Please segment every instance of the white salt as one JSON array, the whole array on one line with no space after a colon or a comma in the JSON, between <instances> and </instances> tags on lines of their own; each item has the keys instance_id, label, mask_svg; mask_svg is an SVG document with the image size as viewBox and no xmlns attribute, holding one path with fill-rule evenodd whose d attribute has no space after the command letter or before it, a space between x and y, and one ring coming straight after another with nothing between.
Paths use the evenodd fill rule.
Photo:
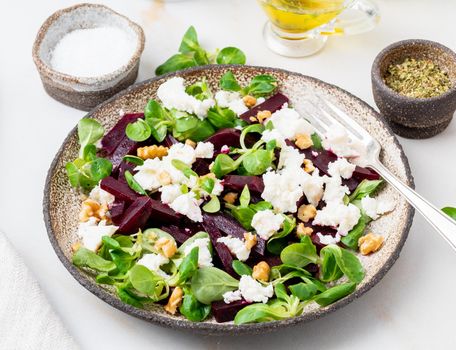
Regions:
<instances>
[{"instance_id":1,"label":"white salt","mask_svg":"<svg viewBox=\"0 0 456 350\"><path fill-rule=\"evenodd\" d=\"M70 75L80 77L96 77L113 72L127 63L133 55L136 48L137 42L134 38L123 30L113 26L102 27L86 29L78 29L71 32L66 35L58 42L53 51L51 57L51 65L54 70Z\"/></svg>"}]
</instances>

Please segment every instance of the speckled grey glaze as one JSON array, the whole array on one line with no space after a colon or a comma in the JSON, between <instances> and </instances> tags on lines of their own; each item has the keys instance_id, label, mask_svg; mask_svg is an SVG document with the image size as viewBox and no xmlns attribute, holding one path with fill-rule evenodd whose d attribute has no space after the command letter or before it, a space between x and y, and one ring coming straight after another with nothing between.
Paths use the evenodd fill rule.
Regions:
<instances>
[{"instance_id":1,"label":"speckled grey glaze","mask_svg":"<svg viewBox=\"0 0 456 350\"><path fill-rule=\"evenodd\" d=\"M116 308L139 318L164 326L212 335L255 333L270 331L310 321L328 314L346 305L372 288L385 274L397 259L409 231L414 211L409 204L388 185L378 195L383 198L387 198L397 203L394 211L371 224L370 229L385 236L385 243L381 250L370 256L359 256L366 270L366 277L353 294L327 307L321 308L316 305L309 305L301 316L287 320L237 326L232 323L217 323L212 319L199 323L191 322L179 316L172 316L163 311L162 306L153 306L149 309L141 310L125 304L116 297L112 289L96 284L93 277L88 272L79 270L71 264L71 246L77 239L76 234L80 201L77 193L71 189L66 176L64 167L66 162L74 159L78 153L77 131L75 127L64 141L51 165L46 181L43 204L44 218L50 240L58 256L66 268L84 287L103 300ZM383 145L381 157L384 164L404 182L413 187L413 180L407 159L393 133L385 123L381 116L365 103L342 89L313 78L279 69L247 66L207 66L170 74L134 85L97 107L86 116L98 120L109 130L119 119L119 110L130 112L142 111L147 101L155 96L157 87L167 79L176 75L184 77L188 83L194 82L202 77L206 77L210 85L215 88L218 84L219 78L229 69L243 82L258 74L268 73L276 76L280 82L280 90L287 95L295 108L305 115L303 97L312 96L312 91L318 91L351 114L358 121Z\"/></svg>"},{"instance_id":2,"label":"speckled grey glaze","mask_svg":"<svg viewBox=\"0 0 456 350\"><path fill-rule=\"evenodd\" d=\"M394 132L404 137L420 139L432 137L441 132L450 124L456 109L456 54L448 48L435 42L424 40L405 40L392 44L381 51L374 61L371 72L373 95L378 108L391 125ZM388 65L400 63L409 57L419 59L430 59L447 72L453 85L452 89L441 95L430 98L413 98L402 95L389 88L383 81Z\"/></svg>"},{"instance_id":3,"label":"speckled grey glaze","mask_svg":"<svg viewBox=\"0 0 456 350\"><path fill-rule=\"evenodd\" d=\"M134 83L138 73L140 58L144 48L145 38L141 27L124 16L103 5L89 4L79 4L74 6L57 11L44 22L38 33L33 46L32 55L46 92L55 99L67 105L87 111ZM135 51L129 61L115 71L111 73L95 77L76 77L53 70L50 63L52 52L55 46L62 37L73 30L98 27L100 26L114 26L123 30L132 40L138 42Z\"/></svg>"}]
</instances>

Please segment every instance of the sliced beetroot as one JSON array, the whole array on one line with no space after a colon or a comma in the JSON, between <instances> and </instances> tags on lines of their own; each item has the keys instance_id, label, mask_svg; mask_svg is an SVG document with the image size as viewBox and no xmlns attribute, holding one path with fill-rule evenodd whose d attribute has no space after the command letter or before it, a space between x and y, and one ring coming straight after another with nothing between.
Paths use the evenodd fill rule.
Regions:
<instances>
[{"instance_id":1,"label":"sliced beetroot","mask_svg":"<svg viewBox=\"0 0 456 350\"><path fill-rule=\"evenodd\" d=\"M124 213L119 226L118 232L125 234L132 234L138 232L139 229L143 229L149 219L152 212L152 205L151 199L147 196L141 196L136 199L128 208Z\"/></svg>"},{"instance_id":2,"label":"sliced beetroot","mask_svg":"<svg viewBox=\"0 0 456 350\"><path fill-rule=\"evenodd\" d=\"M162 226L160 229L168 233L172 236L173 236L176 241L180 244L181 244L191 237L192 234L188 234L191 232L187 232L184 228L178 226L172 225L168 226Z\"/></svg>"},{"instance_id":3,"label":"sliced beetroot","mask_svg":"<svg viewBox=\"0 0 456 350\"><path fill-rule=\"evenodd\" d=\"M125 201L120 200L116 199L110 208L109 212L110 212L111 219L114 224L114 225L118 225L121 223L121 219L127 206L126 205Z\"/></svg>"},{"instance_id":4,"label":"sliced beetroot","mask_svg":"<svg viewBox=\"0 0 456 350\"><path fill-rule=\"evenodd\" d=\"M250 191L257 194L261 194L264 189L264 184L262 178L259 176L252 176L232 175L228 175L224 177L224 188L230 190L238 192L242 191L245 185L247 185Z\"/></svg>"},{"instance_id":5,"label":"sliced beetroot","mask_svg":"<svg viewBox=\"0 0 456 350\"><path fill-rule=\"evenodd\" d=\"M165 138L162 142L161 144L166 147L170 147L175 144L180 142L168 133Z\"/></svg>"},{"instance_id":6,"label":"sliced beetroot","mask_svg":"<svg viewBox=\"0 0 456 350\"><path fill-rule=\"evenodd\" d=\"M212 303L211 308L212 313L217 322L221 323L230 321L234 320L235 317L238 311L247 306L252 304L243 299L241 300L232 302L228 304L223 301L217 301Z\"/></svg>"},{"instance_id":7,"label":"sliced beetroot","mask_svg":"<svg viewBox=\"0 0 456 350\"><path fill-rule=\"evenodd\" d=\"M320 238L318 237L317 233L321 233L323 235L330 235L334 237L338 231L334 229L333 227L314 225L310 227L313 229L313 233L311 235L311 239L315 246L316 246L318 253L325 245L320 242Z\"/></svg>"},{"instance_id":8,"label":"sliced beetroot","mask_svg":"<svg viewBox=\"0 0 456 350\"><path fill-rule=\"evenodd\" d=\"M370 180L378 180L380 179L380 175L372 169L357 166L353 174L353 178L357 179L360 182L365 179Z\"/></svg>"},{"instance_id":9,"label":"sliced beetroot","mask_svg":"<svg viewBox=\"0 0 456 350\"><path fill-rule=\"evenodd\" d=\"M122 182L126 183L126 180L124 175L126 171L128 171L133 174L134 173L133 169L137 166L136 165L129 162L123 161L122 161L116 169L116 171L115 175L116 175L118 180Z\"/></svg>"},{"instance_id":10,"label":"sliced beetroot","mask_svg":"<svg viewBox=\"0 0 456 350\"><path fill-rule=\"evenodd\" d=\"M221 129L208 138L207 137L206 142L210 142L214 144L214 150L219 151L225 144L229 147L240 147L240 140L239 142L241 131L233 128L224 128L226 129Z\"/></svg>"},{"instance_id":11,"label":"sliced beetroot","mask_svg":"<svg viewBox=\"0 0 456 350\"><path fill-rule=\"evenodd\" d=\"M219 213L211 216L213 221L220 230L227 235L231 235L232 236L240 239L244 239L244 234L246 231L237 221L235 218L227 214ZM253 247L253 251L259 255L264 257L266 246L266 241L259 237L257 237L257 244Z\"/></svg>"},{"instance_id":12,"label":"sliced beetroot","mask_svg":"<svg viewBox=\"0 0 456 350\"><path fill-rule=\"evenodd\" d=\"M125 136L123 139L111 155L108 156L108 158L111 162L114 168L118 167L122 161L124 156L128 154L134 154L134 153L140 145L139 143L132 140Z\"/></svg>"},{"instance_id":13,"label":"sliced beetroot","mask_svg":"<svg viewBox=\"0 0 456 350\"><path fill-rule=\"evenodd\" d=\"M140 195L135 192L124 182L122 182L110 176L103 179L100 183L100 187L104 190L115 196L116 199L124 201L128 203L134 202Z\"/></svg>"},{"instance_id":14,"label":"sliced beetroot","mask_svg":"<svg viewBox=\"0 0 456 350\"><path fill-rule=\"evenodd\" d=\"M214 220L212 215L204 213L203 216L203 221L202 225L209 236L222 265L223 265L225 272L235 277L237 276L232 267L232 263L233 259L230 251L225 244L217 242L218 239L222 237L222 235L219 229L217 224Z\"/></svg>"},{"instance_id":15,"label":"sliced beetroot","mask_svg":"<svg viewBox=\"0 0 456 350\"><path fill-rule=\"evenodd\" d=\"M124 139L125 135L125 130L128 124L133 122L140 118L141 118L145 115L142 113L130 113L124 115L112 129L103 137L101 141L102 147L101 151L105 156L112 154L118 146Z\"/></svg>"},{"instance_id":16,"label":"sliced beetroot","mask_svg":"<svg viewBox=\"0 0 456 350\"><path fill-rule=\"evenodd\" d=\"M162 203L161 200L150 199L150 204L152 209L150 219L153 224L159 223L166 224L173 224L178 223L182 220L182 215L176 212L166 204Z\"/></svg>"},{"instance_id":17,"label":"sliced beetroot","mask_svg":"<svg viewBox=\"0 0 456 350\"><path fill-rule=\"evenodd\" d=\"M192 165L192 170L194 171L200 176L207 174L210 172L209 169L209 164L205 159L197 158L195 162Z\"/></svg>"},{"instance_id":18,"label":"sliced beetroot","mask_svg":"<svg viewBox=\"0 0 456 350\"><path fill-rule=\"evenodd\" d=\"M252 122L249 117L255 117L259 111L267 110L273 113L278 110L281 109L284 104L289 102L289 99L284 95L280 93L276 93L276 94L272 96L260 104L239 116L240 118L249 123L253 123Z\"/></svg>"}]
</instances>

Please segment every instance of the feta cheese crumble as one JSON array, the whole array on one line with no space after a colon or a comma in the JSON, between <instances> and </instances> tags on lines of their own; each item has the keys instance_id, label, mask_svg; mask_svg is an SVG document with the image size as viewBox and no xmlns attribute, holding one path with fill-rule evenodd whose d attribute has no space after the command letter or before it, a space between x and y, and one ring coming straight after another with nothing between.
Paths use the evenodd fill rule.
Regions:
<instances>
[{"instance_id":1,"label":"feta cheese crumble","mask_svg":"<svg viewBox=\"0 0 456 350\"><path fill-rule=\"evenodd\" d=\"M181 186L177 184L173 184L171 185L167 185L160 188L159 190L161 193L161 201L166 204L170 204L171 203L178 197L182 194L181 190Z\"/></svg>"},{"instance_id":2,"label":"feta cheese crumble","mask_svg":"<svg viewBox=\"0 0 456 350\"><path fill-rule=\"evenodd\" d=\"M154 272L160 276L166 278L170 276L164 272L164 271L160 269L160 266L164 265L168 263L169 263L169 259L164 256L160 254L151 253L149 254L142 255L144 256L138 260L136 264L144 266L153 272Z\"/></svg>"},{"instance_id":3,"label":"feta cheese crumble","mask_svg":"<svg viewBox=\"0 0 456 350\"><path fill-rule=\"evenodd\" d=\"M184 251L184 255L186 256L190 253L193 248L197 247L199 248L198 259L198 266L201 267L209 267L213 266L212 260L212 256L210 252L209 247L210 242L209 238L197 238L199 239L195 239L192 243L185 247Z\"/></svg>"},{"instance_id":4,"label":"feta cheese crumble","mask_svg":"<svg viewBox=\"0 0 456 350\"><path fill-rule=\"evenodd\" d=\"M234 92L221 90L215 94L215 98L219 107L228 108L238 115L240 115L248 111L248 109L245 105L243 100L241 96L238 92Z\"/></svg>"},{"instance_id":5,"label":"feta cheese crumble","mask_svg":"<svg viewBox=\"0 0 456 350\"><path fill-rule=\"evenodd\" d=\"M196 147L195 150L195 154L196 158L212 158L214 153L214 145L210 142L198 142Z\"/></svg>"},{"instance_id":6,"label":"feta cheese crumble","mask_svg":"<svg viewBox=\"0 0 456 350\"><path fill-rule=\"evenodd\" d=\"M273 295L273 287L271 283L266 286L264 286L250 276L246 275L242 275L240 279L239 286L239 290L242 296L246 301L251 302L259 302L266 303Z\"/></svg>"},{"instance_id":7,"label":"feta cheese crumble","mask_svg":"<svg viewBox=\"0 0 456 350\"><path fill-rule=\"evenodd\" d=\"M111 194L108 192L104 190L98 185L97 184L91 191L89 195L89 198L94 200L102 205L107 204L107 205L111 205L115 201L115 197Z\"/></svg>"},{"instance_id":8,"label":"feta cheese crumble","mask_svg":"<svg viewBox=\"0 0 456 350\"><path fill-rule=\"evenodd\" d=\"M286 145L281 148L281 150L279 158L278 168L280 169L284 167L296 167L300 168L305 158L305 155L299 152L296 148L289 146Z\"/></svg>"},{"instance_id":9,"label":"feta cheese crumble","mask_svg":"<svg viewBox=\"0 0 456 350\"><path fill-rule=\"evenodd\" d=\"M247 248L244 241L238 238L229 235L224 237L218 238L217 242L219 242L225 244L232 254L235 255L238 260L242 261L246 261L249 257L250 253L250 249Z\"/></svg>"},{"instance_id":10,"label":"feta cheese crumble","mask_svg":"<svg viewBox=\"0 0 456 350\"><path fill-rule=\"evenodd\" d=\"M297 134L313 134L314 129L310 123L300 116L298 112L294 109L287 106L285 106L272 114L268 121L271 121L274 127L282 137L284 139L294 140Z\"/></svg>"},{"instance_id":11,"label":"feta cheese crumble","mask_svg":"<svg viewBox=\"0 0 456 350\"><path fill-rule=\"evenodd\" d=\"M315 219L314 217L313 225L321 225L326 226L337 227L337 233L343 236L347 235L350 230L357 224L361 215L360 210L354 204L348 204L346 207L343 203L333 202L329 202L322 210L318 210Z\"/></svg>"},{"instance_id":12,"label":"feta cheese crumble","mask_svg":"<svg viewBox=\"0 0 456 350\"><path fill-rule=\"evenodd\" d=\"M333 177L342 177L343 179L347 179L351 178L356 167L356 165L350 163L344 158L340 158L334 162L328 164L328 173Z\"/></svg>"},{"instance_id":13,"label":"feta cheese crumble","mask_svg":"<svg viewBox=\"0 0 456 350\"><path fill-rule=\"evenodd\" d=\"M202 222L203 220L201 209L199 206L202 202L202 200L196 200L194 192L187 192L189 193L182 194L176 198L173 202L168 205L178 213L182 214L186 216L191 220L195 222Z\"/></svg>"},{"instance_id":14,"label":"feta cheese crumble","mask_svg":"<svg viewBox=\"0 0 456 350\"><path fill-rule=\"evenodd\" d=\"M340 240L341 236L338 234L335 235L335 237L332 236L328 234L329 235L323 235L322 233L318 232L317 231L317 236L319 239L320 243L324 245L329 245L336 244L341 241Z\"/></svg>"},{"instance_id":15,"label":"feta cheese crumble","mask_svg":"<svg viewBox=\"0 0 456 350\"><path fill-rule=\"evenodd\" d=\"M107 225L106 220L103 220L98 223L96 218L90 217L87 222L81 222L78 228L77 235L81 238L83 246L88 249L92 251L96 252L101 245L103 236L107 236L111 237L117 230L118 226L111 225Z\"/></svg>"},{"instance_id":16,"label":"feta cheese crumble","mask_svg":"<svg viewBox=\"0 0 456 350\"><path fill-rule=\"evenodd\" d=\"M215 105L215 101L212 99L205 99L201 101L190 95L185 90L184 79L180 77L174 77L161 84L157 90L157 96L160 100L165 108L170 109L174 109L196 115L201 120L205 118L209 109Z\"/></svg>"},{"instance_id":17,"label":"feta cheese crumble","mask_svg":"<svg viewBox=\"0 0 456 350\"><path fill-rule=\"evenodd\" d=\"M242 299L242 296L240 290L237 290L233 291L229 291L224 293L223 296L224 301L226 304L230 304L231 302L238 301Z\"/></svg>"},{"instance_id":18,"label":"feta cheese crumble","mask_svg":"<svg viewBox=\"0 0 456 350\"><path fill-rule=\"evenodd\" d=\"M338 203L342 203L344 196L349 194L350 192L348 187L342 184L341 178L338 176L336 177L327 177L325 180L325 189L323 199L326 203L334 202Z\"/></svg>"},{"instance_id":19,"label":"feta cheese crumble","mask_svg":"<svg viewBox=\"0 0 456 350\"><path fill-rule=\"evenodd\" d=\"M153 159L146 159L142 165L136 167L135 169L137 172L133 177L143 189L151 191L158 189L161 185L159 178L160 173L164 170L162 169L163 163L159 158L155 158Z\"/></svg>"},{"instance_id":20,"label":"feta cheese crumble","mask_svg":"<svg viewBox=\"0 0 456 350\"><path fill-rule=\"evenodd\" d=\"M283 224L284 219L283 215L279 214L274 214L273 210L264 210L258 212L253 216L251 225L262 239L267 240L282 227L282 222Z\"/></svg>"},{"instance_id":21,"label":"feta cheese crumble","mask_svg":"<svg viewBox=\"0 0 456 350\"><path fill-rule=\"evenodd\" d=\"M331 126L329 130L325 135L325 137L322 141L322 145L326 150L330 150L338 156L351 158L352 157L359 157L364 155L366 151L365 146L361 143L350 139L350 138L345 128L340 125L336 124Z\"/></svg>"},{"instance_id":22,"label":"feta cheese crumble","mask_svg":"<svg viewBox=\"0 0 456 350\"><path fill-rule=\"evenodd\" d=\"M181 161L190 166L191 165L195 162L196 158L196 152L194 148L187 144L180 143L176 143L171 146L168 151L168 155L167 155L165 160L172 160L176 159Z\"/></svg>"},{"instance_id":23,"label":"feta cheese crumble","mask_svg":"<svg viewBox=\"0 0 456 350\"><path fill-rule=\"evenodd\" d=\"M309 203L316 207L322 198L324 193L323 186L324 186L326 177L322 177L319 175L319 171L320 170L316 169L312 172L312 176L304 172L300 173L301 175L301 185L304 193Z\"/></svg>"},{"instance_id":24,"label":"feta cheese crumble","mask_svg":"<svg viewBox=\"0 0 456 350\"><path fill-rule=\"evenodd\" d=\"M394 209L395 205L393 202L388 201L380 200L367 196L361 199L361 205L363 210L367 216L374 220L378 219L381 215L391 211Z\"/></svg>"}]
</instances>

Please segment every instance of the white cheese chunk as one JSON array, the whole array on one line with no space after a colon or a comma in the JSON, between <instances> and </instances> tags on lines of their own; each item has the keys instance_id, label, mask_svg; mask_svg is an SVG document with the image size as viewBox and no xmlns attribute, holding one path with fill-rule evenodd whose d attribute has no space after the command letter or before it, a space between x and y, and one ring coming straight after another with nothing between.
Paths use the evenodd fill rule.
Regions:
<instances>
[{"instance_id":1,"label":"white cheese chunk","mask_svg":"<svg viewBox=\"0 0 456 350\"><path fill-rule=\"evenodd\" d=\"M196 159L196 153L194 148L187 144L180 143L176 143L171 146L168 151L168 155L166 157L167 160L172 160L176 159L181 161L190 166L190 165L194 163Z\"/></svg>"},{"instance_id":2,"label":"white cheese chunk","mask_svg":"<svg viewBox=\"0 0 456 350\"><path fill-rule=\"evenodd\" d=\"M241 96L238 92L234 92L221 90L215 94L215 98L219 107L228 108L238 115L240 115L248 111L248 109L245 105Z\"/></svg>"},{"instance_id":3,"label":"white cheese chunk","mask_svg":"<svg viewBox=\"0 0 456 350\"><path fill-rule=\"evenodd\" d=\"M204 119L207 115L208 110L215 105L215 101L212 99L199 100L185 92L184 79L179 77L174 77L161 84L157 90L157 96L161 101L164 107L168 109L174 109L196 115L199 119Z\"/></svg>"},{"instance_id":4,"label":"white cheese chunk","mask_svg":"<svg viewBox=\"0 0 456 350\"><path fill-rule=\"evenodd\" d=\"M185 256L189 254L193 248L197 247L199 248L198 259L198 266L201 267L209 267L213 266L212 260L212 256L210 252L209 247L210 242L209 238L199 238L194 240L191 244L187 245L184 250L184 254Z\"/></svg>"},{"instance_id":5,"label":"white cheese chunk","mask_svg":"<svg viewBox=\"0 0 456 350\"><path fill-rule=\"evenodd\" d=\"M313 134L314 129L310 123L300 116L298 112L294 108L283 107L283 108L275 112L271 116L268 121L271 121L274 127L280 134L284 139L294 140L297 134Z\"/></svg>"},{"instance_id":6,"label":"white cheese chunk","mask_svg":"<svg viewBox=\"0 0 456 350\"><path fill-rule=\"evenodd\" d=\"M226 236L224 237L218 238L217 242L223 243L238 260L242 261L246 261L249 257L250 253L250 249L247 248L244 241L238 238L230 236Z\"/></svg>"},{"instance_id":7,"label":"white cheese chunk","mask_svg":"<svg viewBox=\"0 0 456 350\"><path fill-rule=\"evenodd\" d=\"M181 186L177 184L170 184L172 185L167 185L160 188L159 190L161 193L161 201L166 204L170 204L171 203L178 197L182 194L181 190Z\"/></svg>"},{"instance_id":8,"label":"white cheese chunk","mask_svg":"<svg viewBox=\"0 0 456 350\"><path fill-rule=\"evenodd\" d=\"M77 235L81 238L83 246L88 249L92 251L96 252L101 245L103 236L108 236L110 237L117 231L118 227L113 225L107 225L106 220L102 220L98 224L96 218L92 217L86 222L83 222L79 224Z\"/></svg>"},{"instance_id":9,"label":"white cheese chunk","mask_svg":"<svg viewBox=\"0 0 456 350\"><path fill-rule=\"evenodd\" d=\"M305 158L305 155L299 152L296 148L290 146L285 145L281 149L278 166L279 169L286 167L290 168L291 167L300 168Z\"/></svg>"},{"instance_id":10,"label":"white cheese chunk","mask_svg":"<svg viewBox=\"0 0 456 350\"><path fill-rule=\"evenodd\" d=\"M159 267L168 263L169 263L169 259L160 254L151 253L149 254L142 255L144 256L138 260L136 264L144 266L153 272L154 272L160 276L166 278L170 276L163 271Z\"/></svg>"},{"instance_id":11,"label":"white cheese chunk","mask_svg":"<svg viewBox=\"0 0 456 350\"><path fill-rule=\"evenodd\" d=\"M264 286L250 276L242 275L239 284L239 290L242 296L246 301L251 302L259 302L266 303L273 295L273 287L271 283L266 286Z\"/></svg>"},{"instance_id":12,"label":"white cheese chunk","mask_svg":"<svg viewBox=\"0 0 456 350\"><path fill-rule=\"evenodd\" d=\"M363 210L370 218L374 220L378 219L381 215L391 211L394 209L395 205L394 203L390 201L380 200L367 196L361 199L361 205Z\"/></svg>"},{"instance_id":13,"label":"white cheese chunk","mask_svg":"<svg viewBox=\"0 0 456 350\"><path fill-rule=\"evenodd\" d=\"M223 298L225 303L228 304L233 303L231 302L242 300L242 296L240 291L238 290L234 290L236 291L230 291L226 292L223 294Z\"/></svg>"},{"instance_id":14,"label":"white cheese chunk","mask_svg":"<svg viewBox=\"0 0 456 350\"><path fill-rule=\"evenodd\" d=\"M338 234L334 235L336 236L334 237L330 235L324 235L319 232L317 232L317 237L318 237L321 244L325 245L329 245L336 244L339 242L340 242L341 236Z\"/></svg>"},{"instance_id":15,"label":"white cheese chunk","mask_svg":"<svg viewBox=\"0 0 456 350\"><path fill-rule=\"evenodd\" d=\"M199 206L201 204L201 200L196 200L194 192L188 192L177 197L173 202L169 204L171 208L177 212L186 216L191 220L195 222L202 222L203 220L201 209Z\"/></svg>"},{"instance_id":16,"label":"white cheese chunk","mask_svg":"<svg viewBox=\"0 0 456 350\"><path fill-rule=\"evenodd\" d=\"M319 170L315 169L312 173L312 176L304 172L297 172L297 176L299 173L302 188L305 195L310 204L317 206L323 196L324 191L323 189L325 182L326 176L321 177L319 174Z\"/></svg>"},{"instance_id":17,"label":"white cheese chunk","mask_svg":"<svg viewBox=\"0 0 456 350\"><path fill-rule=\"evenodd\" d=\"M343 179L347 179L351 178L356 167L356 165L350 163L344 158L340 158L333 162L329 163L328 168L328 173L333 177L342 177Z\"/></svg>"},{"instance_id":18,"label":"white cheese chunk","mask_svg":"<svg viewBox=\"0 0 456 350\"><path fill-rule=\"evenodd\" d=\"M326 150L330 150L334 153L340 157L360 157L364 156L366 152L365 147L363 144L357 141L351 140L345 128L340 125L336 124L331 126L330 130L326 133L322 142L323 146Z\"/></svg>"},{"instance_id":19,"label":"white cheese chunk","mask_svg":"<svg viewBox=\"0 0 456 350\"><path fill-rule=\"evenodd\" d=\"M115 201L115 197L111 194L108 192L104 190L98 185L91 190L89 197L90 198L103 205L105 204L110 205Z\"/></svg>"},{"instance_id":20,"label":"white cheese chunk","mask_svg":"<svg viewBox=\"0 0 456 350\"><path fill-rule=\"evenodd\" d=\"M335 177L325 177L325 189L323 199L326 203L333 202L342 203L345 195L350 193L349 188L342 184L341 178L339 176Z\"/></svg>"},{"instance_id":21,"label":"white cheese chunk","mask_svg":"<svg viewBox=\"0 0 456 350\"><path fill-rule=\"evenodd\" d=\"M159 180L159 176L163 169L162 170L163 165L162 161L158 158L152 159L146 159L142 165L136 167L135 169L137 172L133 177L143 189L151 191L158 189L161 185Z\"/></svg>"},{"instance_id":22,"label":"white cheese chunk","mask_svg":"<svg viewBox=\"0 0 456 350\"><path fill-rule=\"evenodd\" d=\"M348 204L346 207L343 203L335 202L329 202L322 210L318 210L315 219L314 217L313 225L321 225L326 226L337 227L337 233L343 236L347 235L350 230L357 224L361 215L360 210L354 204Z\"/></svg>"},{"instance_id":23,"label":"white cheese chunk","mask_svg":"<svg viewBox=\"0 0 456 350\"><path fill-rule=\"evenodd\" d=\"M198 142L196 147L195 150L195 154L196 158L212 158L214 153L214 146L215 145L210 142Z\"/></svg>"},{"instance_id":24,"label":"white cheese chunk","mask_svg":"<svg viewBox=\"0 0 456 350\"><path fill-rule=\"evenodd\" d=\"M269 239L273 234L280 230L284 219L283 215L279 214L274 214L273 210L265 210L257 212L253 217L251 225L255 230L260 237L265 240Z\"/></svg>"}]
</instances>

